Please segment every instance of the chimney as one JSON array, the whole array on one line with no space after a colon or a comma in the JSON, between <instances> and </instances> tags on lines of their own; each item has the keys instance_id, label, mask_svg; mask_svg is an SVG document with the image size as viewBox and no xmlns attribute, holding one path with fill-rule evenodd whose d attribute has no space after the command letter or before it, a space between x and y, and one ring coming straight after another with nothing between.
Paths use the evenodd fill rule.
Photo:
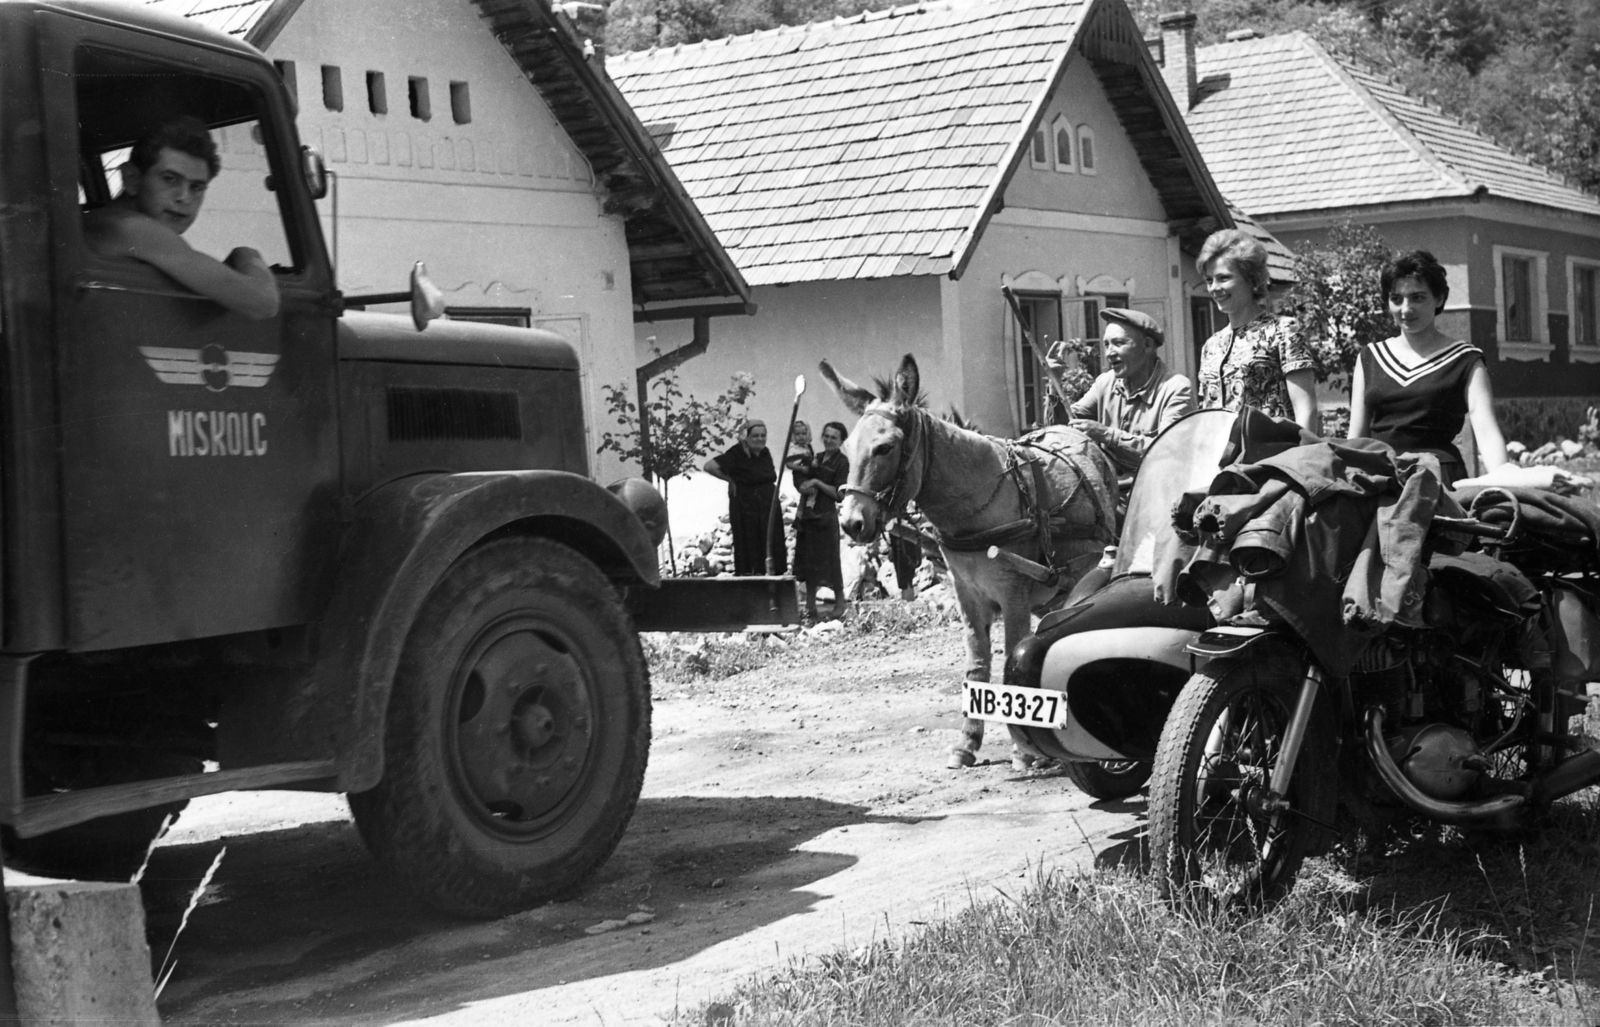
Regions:
<instances>
[{"instance_id":1,"label":"chimney","mask_svg":"<svg viewBox=\"0 0 1600 1027\"><path fill-rule=\"evenodd\" d=\"M1194 13L1185 11L1161 15L1158 23L1161 31L1163 59L1162 65L1163 77L1182 112L1187 113L1195 104L1197 91L1197 77L1195 55L1195 28L1198 20Z\"/></svg>"}]
</instances>

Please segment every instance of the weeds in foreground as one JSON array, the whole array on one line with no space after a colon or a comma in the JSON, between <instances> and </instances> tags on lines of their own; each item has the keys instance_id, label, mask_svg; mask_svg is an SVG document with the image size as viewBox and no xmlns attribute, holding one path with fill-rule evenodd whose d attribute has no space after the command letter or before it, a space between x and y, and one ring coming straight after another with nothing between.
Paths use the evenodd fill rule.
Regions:
<instances>
[{"instance_id":1,"label":"weeds in foreground","mask_svg":"<svg viewBox=\"0 0 1600 1027\"><path fill-rule=\"evenodd\" d=\"M1073 1024L1468 1024L1495 1023L1588 1025L1584 1010L1555 1001L1542 977L1509 969L1475 951L1476 938L1445 927L1436 908L1360 907L1350 881L1326 867L1309 875L1288 899L1254 919L1216 913L1177 915L1159 899L1150 881L1125 870L1101 869L1085 875L1040 871L1026 892L983 902L917 933L799 964L745 985L722 1003L738 1026L957 1024L967 1027Z\"/></svg>"}]
</instances>

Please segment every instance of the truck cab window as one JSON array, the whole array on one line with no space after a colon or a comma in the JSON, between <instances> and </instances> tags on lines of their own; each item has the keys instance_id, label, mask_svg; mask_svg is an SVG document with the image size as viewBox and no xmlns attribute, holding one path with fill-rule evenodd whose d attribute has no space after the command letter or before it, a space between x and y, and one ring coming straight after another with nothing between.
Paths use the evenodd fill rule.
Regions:
<instances>
[{"instance_id":1,"label":"truck cab window","mask_svg":"<svg viewBox=\"0 0 1600 1027\"><path fill-rule=\"evenodd\" d=\"M269 160L262 118L262 99L250 86L162 64L146 58L82 46L77 55L81 162L80 203L85 215L105 208L140 206L129 192L128 174L138 181L141 161L167 149L185 169L186 183L167 182L169 203L147 196L148 215L175 230L192 249L222 261L241 247L253 250L279 274L297 268L296 247L283 215L282 199L272 187L276 172ZM179 123L196 129L176 148L149 143ZM202 140L208 138L214 150L214 164ZM151 174L147 183L152 188L164 188ZM172 179L175 173L163 166L160 174Z\"/></svg>"}]
</instances>

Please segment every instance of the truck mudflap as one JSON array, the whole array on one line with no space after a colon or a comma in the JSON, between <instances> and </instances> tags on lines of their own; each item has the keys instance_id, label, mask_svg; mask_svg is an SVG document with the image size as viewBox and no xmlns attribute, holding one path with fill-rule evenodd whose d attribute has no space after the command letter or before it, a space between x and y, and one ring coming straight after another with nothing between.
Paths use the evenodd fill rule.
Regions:
<instances>
[{"instance_id":1,"label":"truck mudflap","mask_svg":"<svg viewBox=\"0 0 1600 1027\"><path fill-rule=\"evenodd\" d=\"M615 582L653 586L660 582L654 547L645 527L622 501L587 477L560 471L531 470L418 476L389 483L360 500L347 533L334 592L317 626L317 666L307 703L297 704L300 724L322 734L320 749L339 755L338 791L362 791L375 785L383 771L383 727L397 662L419 608L449 567L476 543L503 532L523 532L564 542L592 561Z\"/></svg>"},{"instance_id":2,"label":"truck mudflap","mask_svg":"<svg viewBox=\"0 0 1600 1027\"><path fill-rule=\"evenodd\" d=\"M799 623L798 600L794 578L779 576L747 576L743 577L664 579L658 588L632 587L627 590L625 599L638 631L721 632L741 631L750 626L791 625Z\"/></svg>"}]
</instances>

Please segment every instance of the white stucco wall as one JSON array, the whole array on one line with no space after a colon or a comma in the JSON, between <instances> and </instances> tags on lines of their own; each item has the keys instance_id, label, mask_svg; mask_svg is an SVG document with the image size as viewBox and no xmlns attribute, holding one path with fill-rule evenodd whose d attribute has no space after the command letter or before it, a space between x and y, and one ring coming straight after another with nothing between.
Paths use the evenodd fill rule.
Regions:
<instances>
[{"instance_id":1,"label":"white stucco wall","mask_svg":"<svg viewBox=\"0 0 1600 1027\"><path fill-rule=\"evenodd\" d=\"M591 171L536 92L465 0L307 0L266 52L271 59L295 62L301 139L320 150L338 179L337 273L345 294L403 290L412 261L422 259L450 305L531 307L534 324L557 331L578 347L583 365L591 467L602 482L622 473L614 459L594 456L601 383L632 377L634 354L628 253L620 218L603 215ZM425 123L411 116L408 94L410 76L427 77L433 117ZM321 68L326 63L342 71L344 110L335 113L324 106ZM458 126L452 118L450 82L468 82L472 121ZM367 71L385 75L388 113L373 114L368 105ZM329 249L335 246L332 197L319 203Z\"/></svg>"},{"instance_id":2,"label":"white stucco wall","mask_svg":"<svg viewBox=\"0 0 1600 1027\"><path fill-rule=\"evenodd\" d=\"M1049 155L1045 168L1038 166L1029 153L1004 191L1007 206L1068 211L1164 221L1166 216L1159 195L1143 171L1137 155L1089 63L1081 54L1074 53L1042 119ZM1078 168L1076 131L1085 126L1093 133L1096 160L1092 175ZM1054 152L1054 128L1069 125L1075 130L1071 164L1057 163Z\"/></svg>"}]
</instances>

